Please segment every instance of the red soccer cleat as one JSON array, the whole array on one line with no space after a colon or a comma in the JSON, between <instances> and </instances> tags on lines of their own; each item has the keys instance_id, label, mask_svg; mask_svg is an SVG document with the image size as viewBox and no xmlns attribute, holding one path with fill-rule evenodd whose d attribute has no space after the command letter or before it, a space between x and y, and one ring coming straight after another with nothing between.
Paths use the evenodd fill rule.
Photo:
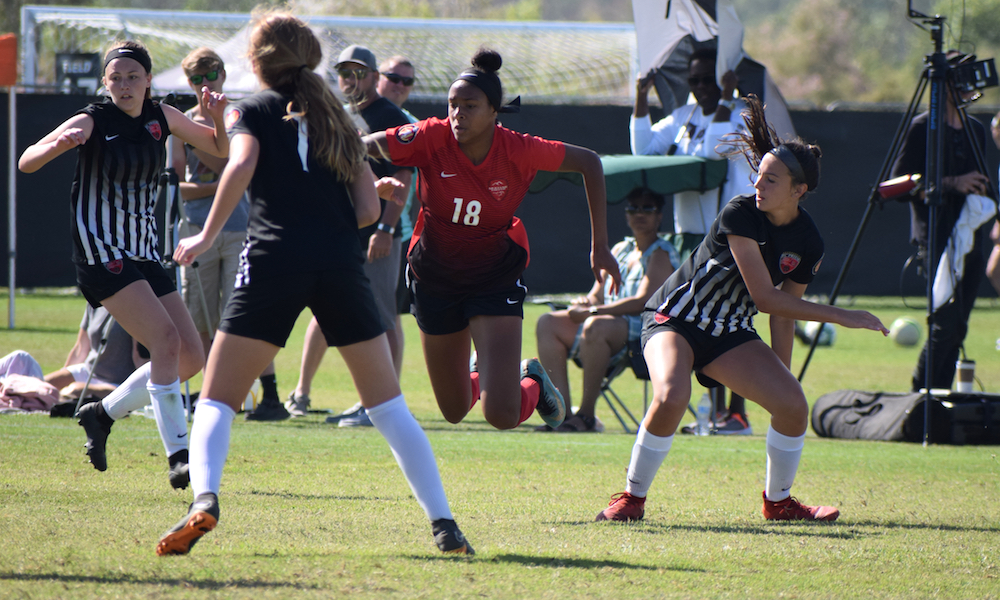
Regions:
<instances>
[{"instance_id":1,"label":"red soccer cleat","mask_svg":"<svg viewBox=\"0 0 1000 600\"><path fill-rule=\"evenodd\" d=\"M834 507L826 506L806 506L791 496L781 501L775 502L768 500L764 492L762 513L767 520L801 520L834 521L839 517L839 510Z\"/></svg>"},{"instance_id":2,"label":"red soccer cleat","mask_svg":"<svg viewBox=\"0 0 1000 600\"><path fill-rule=\"evenodd\" d=\"M626 522L643 520L645 497L637 497L625 492L613 495L608 507L597 515L595 521L605 521L605 520Z\"/></svg>"}]
</instances>

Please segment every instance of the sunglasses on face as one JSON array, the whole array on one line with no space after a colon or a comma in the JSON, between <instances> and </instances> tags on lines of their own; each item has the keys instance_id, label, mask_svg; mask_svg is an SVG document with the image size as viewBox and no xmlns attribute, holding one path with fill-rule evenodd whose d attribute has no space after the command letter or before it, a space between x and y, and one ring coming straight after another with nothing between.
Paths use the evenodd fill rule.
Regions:
<instances>
[{"instance_id":1,"label":"sunglasses on face","mask_svg":"<svg viewBox=\"0 0 1000 600\"><path fill-rule=\"evenodd\" d=\"M696 87L699 85L710 85L715 84L715 75L706 75L701 77L689 77L687 81L690 87Z\"/></svg>"},{"instance_id":2,"label":"sunglasses on face","mask_svg":"<svg viewBox=\"0 0 1000 600\"><path fill-rule=\"evenodd\" d=\"M340 78L347 79L353 77L359 80L363 79L368 76L370 70L365 68L351 69L346 69L342 68L337 70L338 75Z\"/></svg>"},{"instance_id":3,"label":"sunglasses on face","mask_svg":"<svg viewBox=\"0 0 1000 600\"><path fill-rule=\"evenodd\" d=\"M415 77L406 77L393 73L381 73L382 76L388 79L391 83L396 84L402 84L407 87L411 87L415 81Z\"/></svg>"},{"instance_id":4,"label":"sunglasses on face","mask_svg":"<svg viewBox=\"0 0 1000 600\"><path fill-rule=\"evenodd\" d=\"M659 212L659 208L653 205L635 206L630 205L625 208L625 212L630 215L639 214L639 213L646 214L653 214Z\"/></svg>"},{"instance_id":5,"label":"sunglasses on face","mask_svg":"<svg viewBox=\"0 0 1000 600\"><path fill-rule=\"evenodd\" d=\"M191 83L195 85L201 84L204 80L211 81L217 81L219 74L219 70L214 70L202 75L200 74L192 75L188 78Z\"/></svg>"}]
</instances>

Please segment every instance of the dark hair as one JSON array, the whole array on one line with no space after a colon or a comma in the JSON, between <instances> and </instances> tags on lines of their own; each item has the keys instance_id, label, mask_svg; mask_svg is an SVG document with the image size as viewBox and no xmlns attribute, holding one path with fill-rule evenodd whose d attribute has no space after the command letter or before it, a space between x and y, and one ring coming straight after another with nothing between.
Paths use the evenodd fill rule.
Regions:
<instances>
[{"instance_id":1,"label":"dark hair","mask_svg":"<svg viewBox=\"0 0 1000 600\"><path fill-rule=\"evenodd\" d=\"M464 71L458 76L456 81L466 81L474 85L483 91L491 105L497 112L501 111L503 95L502 83L496 73L501 67L503 62L500 54L494 50L485 47L481 47L471 59L472 68Z\"/></svg>"},{"instance_id":2,"label":"dark hair","mask_svg":"<svg viewBox=\"0 0 1000 600\"><path fill-rule=\"evenodd\" d=\"M656 192L648 187L639 186L634 188L626 195L625 200L626 202L633 203L645 197L652 201L661 212L665 204L665 196Z\"/></svg>"},{"instance_id":3,"label":"dark hair","mask_svg":"<svg viewBox=\"0 0 1000 600\"><path fill-rule=\"evenodd\" d=\"M709 60L713 62L717 62L717 49L706 47L695 50L689 57L688 62L688 68L690 69L691 64L696 60Z\"/></svg>"},{"instance_id":4,"label":"dark hair","mask_svg":"<svg viewBox=\"0 0 1000 600\"><path fill-rule=\"evenodd\" d=\"M819 145L807 144L799 138L788 140L780 139L774 129L766 122L764 106L756 96L752 94L742 99L747 103L747 109L743 111L742 116L748 132L728 135L723 139L734 146L732 149L720 153L727 156L743 154L754 171L758 172L760 162L764 155L781 146L786 148L798 162L800 174L796 174L797 169L789 168L796 183L805 183L809 192L817 187L820 176L820 164L819 159L822 155Z\"/></svg>"},{"instance_id":5,"label":"dark hair","mask_svg":"<svg viewBox=\"0 0 1000 600\"><path fill-rule=\"evenodd\" d=\"M124 40L116 40L109 48L105 55L104 64L101 75L103 79L108 66L113 59L123 57L131 58L137 61L146 70L147 74L151 74L152 70L152 62L148 50L143 43L133 39L128 39ZM151 99L151 94L150 87L147 87L145 93L145 99ZM113 54L118 51L120 54Z\"/></svg>"},{"instance_id":6,"label":"dark hair","mask_svg":"<svg viewBox=\"0 0 1000 600\"><path fill-rule=\"evenodd\" d=\"M366 160L367 152L352 121L320 76L313 71L319 64L322 57L322 46L306 23L289 13L276 10L254 14L250 44L249 57L260 80L274 90L292 97L286 109L286 121L300 116L305 119L308 128L309 144L317 161L329 168L344 182L351 182L356 172L357 165Z\"/></svg>"}]
</instances>

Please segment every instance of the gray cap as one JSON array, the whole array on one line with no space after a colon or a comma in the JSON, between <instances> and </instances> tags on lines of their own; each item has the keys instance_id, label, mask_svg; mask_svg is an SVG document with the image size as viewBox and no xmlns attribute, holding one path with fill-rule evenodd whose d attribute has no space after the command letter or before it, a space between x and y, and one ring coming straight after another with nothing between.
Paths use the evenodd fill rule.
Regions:
<instances>
[{"instance_id":1,"label":"gray cap","mask_svg":"<svg viewBox=\"0 0 1000 600\"><path fill-rule=\"evenodd\" d=\"M366 47L359 45L351 45L346 48L340 53L336 67L340 67L343 63L353 62L364 66L373 71L378 71L377 61L374 54Z\"/></svg>"}]
</instances>

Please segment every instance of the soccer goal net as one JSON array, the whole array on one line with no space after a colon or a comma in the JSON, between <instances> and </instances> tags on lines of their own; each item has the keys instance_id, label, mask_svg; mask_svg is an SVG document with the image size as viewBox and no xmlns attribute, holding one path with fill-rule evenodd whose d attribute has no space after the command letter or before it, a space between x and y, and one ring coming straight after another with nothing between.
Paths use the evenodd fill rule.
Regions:
<instances>
[{"instance_id":1,"label":"soccer goal net","mask_svg":"<svg viewBox=\"0 0 1000 600\"><path fill-rule=\"evenodd\" d=\"M499 50L505 62L500 73L508 96L522 95L524 102L555 104L631 104L636 59L634 26L630 23L606 24L374 18L314 16L305 17L325 45L324 61L334 60L343 48L356 43L369 47L380 60L403 54L417 67L417 83L410 97L416 100L443 100L452 82L481 44ZM154 92L189 91L182 76L170 78L161 76L172 70L177 74L182 58L195 47L208 46L219 52L227 64L227 88L236 93L253 91L238 86L249 72L245 59L249 14L26 6L22 8L21 59L21 81L24 86L62 86L66 65L57 65L57 56L102 54L114 39L137 38L149 47L154 61ZM325 61L320 70L332 72Z\"/></svg>"}]
</instances>

